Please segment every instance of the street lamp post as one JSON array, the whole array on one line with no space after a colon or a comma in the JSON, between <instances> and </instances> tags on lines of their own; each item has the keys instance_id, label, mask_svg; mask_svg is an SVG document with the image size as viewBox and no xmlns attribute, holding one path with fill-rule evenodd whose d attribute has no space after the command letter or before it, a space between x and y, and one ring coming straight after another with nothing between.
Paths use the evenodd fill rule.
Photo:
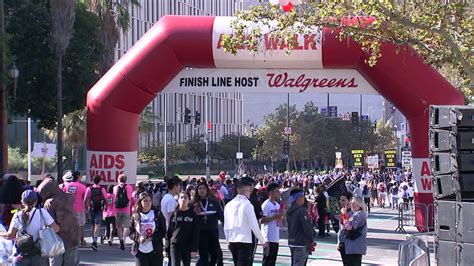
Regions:
<instances>
[{"instance_id":1,"label":"street lamp post","mask_svg":"<svg viewBox=\"0 0 474 266\"><path fill-rule=\"evenodd\" d=\"M31 123L30 110L29 107L26 113L27 121L27 158L28 180L31 181L31 172L32 166L31 168L32 163L31 156ZM9 78L13 81L13 92L14 98L16 101L17 92L16 94L17 88L17 83L20 72L15 63L13 61L8 70L8 74Z\"/></svg>"},{"instance_id":2,"label":"street lamp post","mask_svg":"<svg viewBox=\"0 0 474 266\"><path fill-rule=\"evenodd\" d=\"M0 173L3 174L7 172L8 166L8 134L7 136L8 128L8 122L7 99L7 90L5 81L2 81L0 85ZM0 65L2 73L6 73L6 55L4 47L5 47L5 38L4 15L4 4L3 0L0 0L0 29L2 49L0 55Z\"/></svg>"}]
</instances>

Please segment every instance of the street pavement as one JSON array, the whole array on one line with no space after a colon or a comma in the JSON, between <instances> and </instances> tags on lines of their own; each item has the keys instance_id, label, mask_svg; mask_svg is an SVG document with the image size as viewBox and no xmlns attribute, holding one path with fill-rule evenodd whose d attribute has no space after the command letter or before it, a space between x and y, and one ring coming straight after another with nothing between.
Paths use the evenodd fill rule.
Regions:
<instances>
[{"instance_id":1,"label":"street pavement","mask_svg":"<svg viewBox=\"0 0 474 266\"><path fill-rule=\"evenodd\" d=\"M373 209L369 216L368 223L369 230L368 237L368 250L367 255L363 257L363 265L367 266L384 265L397 265L398 253L398 247L400 243L406 239L406 235L417 233L415 227L405 227L406 233L395 232L397 225L397 212L386 208L371 208ZM127 248L124 252L118 249L118 239L113 247L107 245L101 246L99 243L99 251L93 251L90 247L91 237L86 237L88 245L80 248L80 257L81 265L134 265L133 257L130 252L131 244L130 240L127 241ZM331 230L331 235L324 238L316 238L317 244L316 250L309 258L308 265L328 266L335 265L342 265L339 252L336 249L336 234ZM287 231L282 227L279 253L278 254L277 265L291 265L290 253L286 239ZM222 233L220 242L224 255L224 265L232 265L231 255L227 248L227 244ZM259 246L256 253L254 265L261 265L262 255L262 247ZM90 228L85 234L90 235Z\"/></svg>"}]
</instances>

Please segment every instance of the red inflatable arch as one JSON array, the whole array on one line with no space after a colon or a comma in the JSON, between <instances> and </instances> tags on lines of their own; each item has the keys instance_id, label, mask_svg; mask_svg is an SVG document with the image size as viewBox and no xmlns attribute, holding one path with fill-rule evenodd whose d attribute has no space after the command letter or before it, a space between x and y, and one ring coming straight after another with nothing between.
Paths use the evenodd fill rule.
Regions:
<instances>
[{"instance_id":1,"label":"red inflatable arch","mask_svg":"<svg viewBox=\"0 0 474 266\"><path fill-rule=\"evenodd\" d=\"M106 73L88 93L87 102L88 113L87 168L87 177L98 173L105 176L106 181L112 182L118 174L123 172L130 176L136 176L139 117L141 112L174 77L185 67L200 68L211 68L222 67L239 68L239 64L232 65L242 59L242 54L235 56L222 56L228 59L219 61L215 59L216 34L219 34L222 21L229 21L221 17L201 17L165 16L151 29ZM346 69L355 69L384 97L395 105L409 121L412 143L413 169L416 182L415 202L429 204L433 202L430 173L427 161L428 155L428 107L433 104L440 105L463 104L463 96L432 67L423 63L422 59L410 51L402 51L397 55L395 45L385 44L382 48L382 56L373 68L364 63L366 56L355 42L340 42L335 34L326 28L320 34L319 62L307 62L299 63L292 60L299 55L295 53L279 59L279 64L261 64L255 58L244 64L246 68L271 68L276 67ZM425 217L420 211L416 216L418 225L425 225ZM311 40L305 40L305 48L314 48ZM306 61L317 60L316 58L306 58Z\"/></svg>"}]
</instances>

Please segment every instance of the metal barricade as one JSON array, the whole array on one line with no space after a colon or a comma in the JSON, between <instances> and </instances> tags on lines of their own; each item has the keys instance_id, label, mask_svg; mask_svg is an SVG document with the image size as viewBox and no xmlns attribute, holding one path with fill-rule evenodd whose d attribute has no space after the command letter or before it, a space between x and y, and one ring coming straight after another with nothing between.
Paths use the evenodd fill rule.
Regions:
<instances>
[{"instance_id":1,"label":"metal barricade","mask_svg":"<svg viewBox=\"0 0 474 266\"><path fill-rule=\"evenodd\" d=\"M410 226L417 227L419 231L423 232L428 231L434 231L434 204L427 205L422 203L408 203L402 202L404 203L399 203L398 208L398 225L395 231L400 232L406 233L404 226ZM417 214L423 215L424 224L421 225L416 223L416 218Z\"/></svg>"},{"instance_id":2,"label":"metal barricade","mask_svg":"<svg viewBox=\"0 0 474 266\"><path fill-rule=\"evenodd\" d=\"M421 233L423 234L407 235L407 241L402 242L399 246L398 266L430 266L430 259L429 238L433 233ZM422 236L426 236L426 240L422 240Z\"/></svg>"}]
</instances>

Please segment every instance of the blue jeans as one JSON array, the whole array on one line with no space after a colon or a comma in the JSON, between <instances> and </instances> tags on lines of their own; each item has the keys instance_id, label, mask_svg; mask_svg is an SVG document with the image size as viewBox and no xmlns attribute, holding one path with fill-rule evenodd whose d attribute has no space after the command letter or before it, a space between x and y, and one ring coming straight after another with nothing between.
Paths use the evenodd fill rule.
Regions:
<instances>
[{"instance_id":1,"label":"blue jeans","mask_svg":"<svg viewBox=\"0 0 474 266\"><path fill-rule=\"evenodd\" d=\"M48 266L48 258L43 258L41 255L37 254L39 255L27 256L22 256L24 257L19 256L14 259L13 265L18 266L37 266L35 265L42 266Z\"/></svg>"},{"instance_id":2,"label":"blue jeans","mask_svg":"<svg viewBox=\"0 0 474 266\"><path fill-rule=\"evenodd\" d=\"M398 196L396 197L395 198L392 194L392 209L398 209Z\"/></svg>"},{"instance_id":3,"label":"blue jeans","mask_svg":"<svg viewBox=\"0 0 474 266\"><path fill-rule=\"evenodd\" d=\"M291 257L291 266L305 266L307 262L309 255L309 253L307 247L290 247Z\"/></svg>"},{"instance_id":4,"label":"blue jeans","mask_svg":"<svg viewBox=\"0 0 474 266\"><path fill-rule=\"evenodd\" d=\"M67 248L64 254L54 257L50 258L50 266L74 266L79 265L78 246L75 247Z\"/></svg>"}]
</instances>

